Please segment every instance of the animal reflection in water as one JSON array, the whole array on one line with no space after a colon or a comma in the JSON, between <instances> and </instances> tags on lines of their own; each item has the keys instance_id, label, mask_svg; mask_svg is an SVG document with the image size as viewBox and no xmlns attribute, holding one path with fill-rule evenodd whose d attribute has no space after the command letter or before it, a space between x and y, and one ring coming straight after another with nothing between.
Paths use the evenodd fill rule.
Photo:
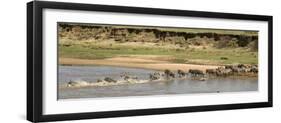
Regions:
<instances>
[{"instance_id":1,"label":"animal reflection in water","mask_svg":"<svg viewBox=\"0 0 281 123\"><path fill-rule=\"evenodd\" d=\"M258 72L258 67L259 66L255 65L237 64L239 65L228 65L219 67L215 69L206 69L205 71L197 69L190 69L186 72L182 70L172 71L167 69L161 72L154 72L149 74L148 77L150 79L144 80L146 79L139 79L137 76L129 74L128 72L124 72L120 74L120 79L116 80L116 79L110 77L106 77L102 79L99 79L95 82L79 81L75 81L71 80L67 83L67 87L74 87L95 86L105 86L116 85L127 84L144 83L156 81L165 81L177 79L192 79L196 80L205 81L209 78L212 77L217 77L238 76L246 76L250 75L252 76L256 76Z\"/></svg>"}]
</instances>

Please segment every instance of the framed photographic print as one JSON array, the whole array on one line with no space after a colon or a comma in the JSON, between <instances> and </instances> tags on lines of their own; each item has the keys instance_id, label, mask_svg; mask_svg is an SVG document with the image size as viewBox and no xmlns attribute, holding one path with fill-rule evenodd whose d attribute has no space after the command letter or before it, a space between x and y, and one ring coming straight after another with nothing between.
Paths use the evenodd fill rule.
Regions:
<instances>
[{"instance_id":1,"label":"framed photographic print","mask_svg":"<svg viewBox=\"0 0 281 123\"><path fill-rule=\"evenodd\" d=\"M98 5L92 4L34 1L27 4L27 120L35 122L69 120L131 116L191 112L221 110L266 107L272 107L272 16L193 11L118 6Z\"/></svg>"}]
</instances>

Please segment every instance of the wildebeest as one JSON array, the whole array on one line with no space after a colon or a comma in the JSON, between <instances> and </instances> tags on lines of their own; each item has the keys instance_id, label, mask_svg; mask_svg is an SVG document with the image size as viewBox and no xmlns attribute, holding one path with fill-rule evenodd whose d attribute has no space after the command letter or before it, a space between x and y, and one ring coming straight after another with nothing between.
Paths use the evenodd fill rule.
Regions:
<instances>
[{"instance_id":1,"label":"wildebeest","mask_svg":"<svg viewBox=\"0 0 281 123\"><path fill-rule=\"evenodd\" d=\"M74 87L85 86L89 84L88 82L84 81L77 81L69 80L71 81L67 82L67 87Z\"/></svg>"},{"instance_id":2,"label":"wildebeest","mask_svg":"<svg viewBox=\"0 0 281 123\"><path fill-rule=\"evenodd\" d=\"M121 76L119 77L124 78L130 74L128 72L124 72L119 75Z\"/></svg>"},{"instance_id":3,"label":"wildebeest","mask_svg":"<svg viewBox=\"0 0 281 123\"><path fill-rule=\"evenodd\" d=\"M244 71L247 72L251 72L251 68L245 68Z\"/></svg>"},{"instance_id":4,"label":"wildebeest","mask_svg":"<svg viewBox=\"0 0 281 123\"><path fill-rule=\"evenodd\" d=\"M206 69L206 73L210 75L212 75L216 73L216 70L214 69Z\"/></svg>"},{"instance_id":5,"label":"wildebeest","mask_svg":"<svg viewBox=\"0 0 281 123\"><path fill-rule=\"evenodd\" d=\"M251 71L250 70L249 65L239 64L237 65L226 65L225 68L228 69L232 70L232 73L243 73Z\"/></svg>"},{"instance_id":6,"label":"wildebeest","mask_svg":"<svg viewBox=\"0 0 281 123\"><path fill-rule=\"evenodd\" d=\"M254 66L250 69L250 72L257 73L258 73L258 68Z\"/></svg>"},{"instance_id":7,"label":"wildebeest","mask_svg":"<svg viewBox=\"0 0 281 123\"><path fill-rule=\"evenodd\" d=\"M244 73L250 73L248 72L256 73L258 72L258 68L256 67L257 65L242 64L239 64L235 65L227 65L223 67L225 68L221 67L217 69L216 70L218 76L222 76L223 74L223 76L235 74L240 74L240 75Z\"/></svg>"},{"instance_id":8,"label":"wildebeest","mask_svg":"<svg viewBox=\"0 0 281 123\"><path fill-rule=\"evenodd\" d=\"M177 71L179 78L180 76L180 78L185 76L186 74L183 70L179 70Z\"/></svg>"},{"instance_id":9,"label":"wildebeest","mask_svg":"<svg viewBox=\"0 0 281 123\"><path fill-rule=\"evenodd\" d=\"M161 74L158 72L154 72L153 74L149 74L150 81L151 80L159 80L161 78Z\"/></svg>"},{"instance_id":10,"label":"wildebeest","mask_svg":"<svg viewBox=\"0 0 281 123\"><path fill-rule=\"evenodd\" d=\"M238 64L238 66L237 64L238 68L246 68L246 65L242 64Z\"/></svg>"},{"instance_id":11,"label":"wildebeest","mask_svg":"<svg viewBox=\"0 0 281 123\"><path fill-rule=\"evenodd\" d=\"M163 71L165 72L164 73L166 77L167 78L171 78L169 77L175 78L175 73L174 73L171 71L167 69Z\"/></svg>"},{"instance_id":12,"label":"wildebeest","mask_svg":"<svg viewBox=\"0 0 281 123\"><path fill-rule=\"evenodd\" d=\"M231 69L219 69L216 71L216 75L219 76L225 76L232 75L232 73L233 73Z\"/></svg>"},{"instance_id":13,"label":"wildebeest","mask_svg":"<svg viewBox=\"0 0 281 123\"><path fill-rule=\"evenodd\" d=\"M104 81L109 82L117 82L117 81L109 77L105 77L104 80Z\"/></svg>"},{"instance_id":14,"label":"wildebeest","mask_svg":"<svg viewBox=\"0 0 281 123\"><path fill-rule=\"evenodd\" d=\"M225 65L225 69L233 69L235 66L236 65Z\"/></svg>"},{"instance_id":15,"label":"wildebeest","mask_svg":"<svg viewBox=\"0 0 281 123\"><path fill-rule=\"evenodd\" d=\"M78 84L78 83L71 80L67 83L68 88L69 87L74 86Z\"/></svg>"},{"instance_id":16,"label":"wildebeest","mask_svg":"<svg viewBox=\"0 0 281 123\"><path fill-rule=\"evenodd\" d=\"M190 69L189 72L191 75L192 76L204 76L205 74L204 75L203 71L196 69Z\"/></svg>"},{"instance_id":17,"label":"wildebeest","mask_svg":"<svg viewBox=\"0 0 281 123\"><path fill-rule=\"evenodd\" d=\"M128 75L130 74L126 72L124 73L123 73L119 76L125 80L134 79L135 80L139 78L136 76Z\"/></svg>"},{"instance_id":18,"label":"wildebeest","mask_svg":"<svg viewBox=\"0 0 281 123\"><path fill-rule=\"evenodd\" d=\"M102 80L100 79L98 79L97 82L102 82Z\"/></svg>"}]
</instances>

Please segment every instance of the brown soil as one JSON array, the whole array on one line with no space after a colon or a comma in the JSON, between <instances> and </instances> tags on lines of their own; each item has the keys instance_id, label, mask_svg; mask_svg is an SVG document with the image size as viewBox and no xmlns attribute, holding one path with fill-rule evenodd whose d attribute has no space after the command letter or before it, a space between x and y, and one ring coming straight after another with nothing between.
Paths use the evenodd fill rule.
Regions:
<instances>
[{"instance_id":1,"label":"brown soil","mask_svg":"<svg viewBox=\"0 0 281 123\"><path fill-rule=\"evenodd\" d=\"M141 68L145 69L162 70L168 69L173 71L178 70L188 71L190 69L196 69L205 71L207 69L214 69L220 66L210 65L203 65L187 64L175 63L171 63L167 61L155 60L149 59L121 57L116 57L114 58L103 59L95 60L86 59L70 58L59 58L59 64L64 65L102 65L115 66L124 67Z\"/></svg>"}]
</instances>

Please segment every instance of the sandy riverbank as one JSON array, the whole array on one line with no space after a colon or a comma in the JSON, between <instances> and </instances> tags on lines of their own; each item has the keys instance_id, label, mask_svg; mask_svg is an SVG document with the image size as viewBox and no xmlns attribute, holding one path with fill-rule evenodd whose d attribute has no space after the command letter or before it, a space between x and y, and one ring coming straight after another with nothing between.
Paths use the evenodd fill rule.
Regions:
<instances>
[{"instance_id":1,"label":"sandy riverbank","mask_svg":"<svg viewBox=\"0 0 281 123\"><path fill-rule=\"evenodd\" d=\"M172 63L167 61L148 59L139 58L123 57L115 57L113 58L102 59L94 60L85 59L71 58L59 58L59 64L64 65L101 65L116 66L123 67L140 68L144 69L163 70L168 69L173 71L178 70L188 71L190 69L196 69L205 71L207 69L214 69L220 66L210 65L200 65L190 64Z\"/></svg>"}]
</instances>

